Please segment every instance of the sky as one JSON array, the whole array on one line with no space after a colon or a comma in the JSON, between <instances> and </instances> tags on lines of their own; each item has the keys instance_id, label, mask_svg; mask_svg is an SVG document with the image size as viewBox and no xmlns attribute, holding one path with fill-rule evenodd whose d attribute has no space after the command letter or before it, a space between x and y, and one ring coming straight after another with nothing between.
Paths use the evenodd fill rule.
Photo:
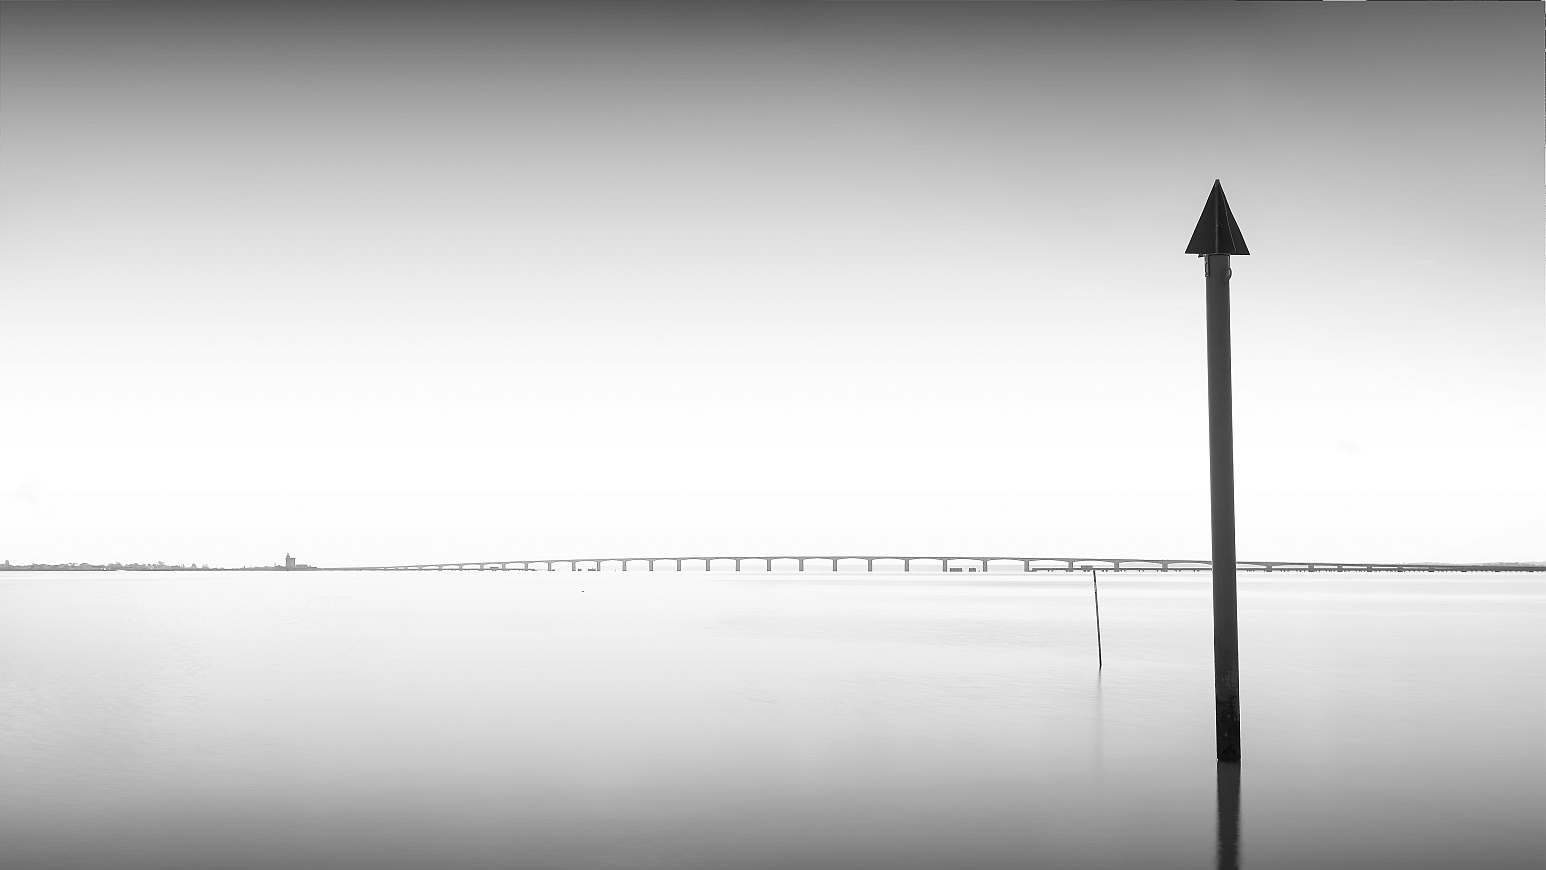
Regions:
<instances>
[{"instance_id":1,"label":"sky","mask_svg":"<svg viewBox=\"0 0 1546 870\"><path fill-rule=\"evenodd\" d=\"M0 560L265 564L290 554L322 567L472 560L821 553L1206 558L1209 548L1205 335L1202 262L1183 253L1214 179L1221 179L1252 255L1234 258L1232 284L1238 545L1241 559L1546 560L1546 293L1543 288L1541 3L1141 3L4 4L0 31Z\"/></svg>"}]
</instances>

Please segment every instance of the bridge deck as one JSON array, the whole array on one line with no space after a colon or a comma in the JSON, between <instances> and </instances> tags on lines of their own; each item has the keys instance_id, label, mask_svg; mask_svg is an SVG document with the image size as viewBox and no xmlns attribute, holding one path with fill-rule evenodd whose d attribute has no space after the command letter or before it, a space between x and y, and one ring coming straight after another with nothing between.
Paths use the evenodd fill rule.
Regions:
<instances>
[{"instance_id":1,"label":"bridge deck","mask_svg":"<svg viewBox=\"0 0 1546 870\"><path fill-rule=\"evenodd\" d=\"M831 572L928 571L943 573L1017 573L1105 571L1112 572L1203 572L1212 570L1209 560L1045 557L915 556L701 556L697 557L641 557L588 559L500 560L332 568L327 570L399 570L630 571L700 571L723 570L783 573L817 571ZM1362 563L1327 561L1239 561L1236 570L1266 572L1485 572L1546 571L1546 564L1514 563Z\"/></svg>"}]
</instances>

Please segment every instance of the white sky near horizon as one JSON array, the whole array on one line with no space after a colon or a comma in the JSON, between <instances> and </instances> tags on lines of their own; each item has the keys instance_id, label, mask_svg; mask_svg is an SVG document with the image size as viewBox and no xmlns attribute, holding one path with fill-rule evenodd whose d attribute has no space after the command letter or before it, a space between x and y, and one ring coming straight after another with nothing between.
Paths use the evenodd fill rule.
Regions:
<instances>
[{"instance_id":1,"label":"white sky near horizon","mask_svg":"<svg viewBox=\"0 0 1546 870\"><path fill-rule=\"evenodd\" d=\"M489 559L809 553L1207 557L1206 377L1201 263L1183 252L1214 178L1221 178L1252 255L1235 258L1233 286L1239 551L1243 559L1546 560L1546 295L1543 291L1540 4L1086 4L552 7L11 4L0 10L0 366L0 557L14 563L117 560L272 565L287 551L319 566Z\"/></svg>"}]
</instances>

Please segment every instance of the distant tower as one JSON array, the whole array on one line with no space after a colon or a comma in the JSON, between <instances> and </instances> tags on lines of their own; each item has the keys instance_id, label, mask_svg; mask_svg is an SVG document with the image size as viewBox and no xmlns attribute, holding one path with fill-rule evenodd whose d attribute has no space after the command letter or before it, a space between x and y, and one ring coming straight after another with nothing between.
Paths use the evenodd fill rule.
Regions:
<instances>
[{"instance_id":1,"label":"distant tower","mask_svg":"<svg viewBox=\"0 0 1546 870\"><path fill-rule=\"evenodd\" d=\"M294 557L287 553L285 559L285 569L288 570L295 568L296 561Z\"/></svg>"}]
</instances>

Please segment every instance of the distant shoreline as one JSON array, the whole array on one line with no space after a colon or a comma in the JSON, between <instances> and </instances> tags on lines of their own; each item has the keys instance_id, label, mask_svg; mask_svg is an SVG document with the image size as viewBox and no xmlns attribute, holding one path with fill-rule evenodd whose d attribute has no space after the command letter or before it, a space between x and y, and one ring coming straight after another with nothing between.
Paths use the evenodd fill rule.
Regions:
<instances>
[{"instance_id":1,"label":"distant shoreline","mask_svg":"<svg viewBox=\"0 0 1546 870\"><path fill-rule=\"evenodd\" d=\"M296 565L288 567L282 565L266 566L249 566L230 568L193 565L181 565L125 563L109 563L105 565L86 563L72 563L17 565L6 563L0 566L0 571L182 571L259 571L324 570L315 566L305 565Z\"/></svg>"}]
</instances>

